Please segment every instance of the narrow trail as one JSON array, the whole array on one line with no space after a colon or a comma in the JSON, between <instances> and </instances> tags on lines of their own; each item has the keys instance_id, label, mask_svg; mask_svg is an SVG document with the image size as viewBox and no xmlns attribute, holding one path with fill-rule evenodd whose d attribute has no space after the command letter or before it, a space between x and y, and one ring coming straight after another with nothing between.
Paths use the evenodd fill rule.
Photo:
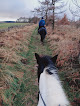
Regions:
<instances>
[{"instance_id":1,"label":"narrow trail","mask_svg":"<svg viewBox=\"0 0 80 106\"><path fill-rule=\"evenodd\" d=\"M26 93L26 101L25 99L26 103L26 106L37 106L37 102L38 90L37 75L37 70L36 65L37 65L34 54L37 53L41 55L52 55L52 53L50 49L49 50L49 45L47 43L47 39L45 39L45 43L44 46L41 44L40 39L40 35L37 34L37 29L36 27L32 34L31 39L29 46L29 50L27 54L27 57L26 57L28 61L28 63L26 67L26 73L25 71L24 81L26 85L26 90L27 88Z\"/></svg>"},{"instance_id":2,"label":"narrow trail","mask_svg":"<svg viewBox=\"0 0 80 106\"><path fill-rule=\"evenodd\" d=\"M37 73L37 69L36 65L37 65L35 57L35 53L37 53L41 55L50 55L50 56L52 55L52 51L49 48L49 46L47 42L47 38L46 37L44 47L41 43L40 39L40 35L37 33L38 27L35 26L37 25L33 26L32 26L28 28L26 26L25 30L21 29L23 31L21 32L20 33L15 35L15 38L18 34L19 36L18 35L19 39L21 35L25 35L23 36L23 40L18 40L19 42L18 41L19 46L18 44L18 49L14 45L14 49L16 48L15 52L16 56L15 60L17 60L18 61L8 64L6 63L5 67L4 66L1 66L1 69L5 71L6 70L6 76L10 79L8 83L9 83L9 87L6 89L4 89L4 94L1 90L1 95L0 97L2 97L0 100L2 100L4 101L0 104L3 104L3 106L37 106L38 98L37 100L38 94L38 84ZM36 28L34 29L28 30L31 28ZM10 47L9 50L11 50ZM17 58L18 56L19 58L19 59ZM3 69L5 68L5 70ZM15 42L14 43L15 45Z\"/></svg>"}]
</instances>

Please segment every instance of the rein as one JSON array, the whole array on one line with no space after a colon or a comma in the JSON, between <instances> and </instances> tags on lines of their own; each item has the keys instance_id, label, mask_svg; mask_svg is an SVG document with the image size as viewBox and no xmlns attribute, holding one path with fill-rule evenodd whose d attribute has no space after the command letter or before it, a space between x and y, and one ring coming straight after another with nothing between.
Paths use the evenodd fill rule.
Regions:
<instances>
[{"instance_id":1,"label":"rein","mask_svg":"<svg viewBox=\"0 0 80 106\"><path fill-rule=\"evenodd\" d=\"M44 105L45 106L47 106L40 92L39 90L39 92L40 96ZM60 105L61 104L57 105L60 106Z\"/></svg>"},{"instance_id":2,"label":"rein","mask_svg":"<svg viewBox=\"0 0 80 106\"><path fill-rule=\"evenodd\" d=\"M40 96L44 105L45 106L46 106L46 104L40 92L39 90L39 92Z\"/></svg>"}]
</instances>

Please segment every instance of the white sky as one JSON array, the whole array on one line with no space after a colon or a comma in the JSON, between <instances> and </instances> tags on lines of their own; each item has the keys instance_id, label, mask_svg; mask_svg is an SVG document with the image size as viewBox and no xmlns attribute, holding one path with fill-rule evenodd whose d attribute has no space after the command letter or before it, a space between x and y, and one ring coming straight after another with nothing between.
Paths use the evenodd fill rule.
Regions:
<instances>
[{"instance_id":1,"label":"white sky","mask_svg":"<svg viewBox=\"0 0 80 106\"><path fill-rule=\"evenodd\" d=\"M35 10L33 9L39 6L38 0L0 0L0 21L4 21L7 20L5 21L11 20L15 20L19 18L20 17L29 17L33 15L33 12L32 14L31 10ZM69 17L73 17L72 16L69 11L68 9L67 12L67 13ZM69 2L72 0L63 0L65 3L65 1L69 1Z\"/></svg>"},{"instance_id":2,"label":"white sky","mask_svg":"<svg viewBox=\"0 0 80 106\"><path fill-rule=\"evenodd\" d=\"M39 5L38 2L38 0L0 0L0 21L8 20L6 21L11 20L15 20L20 17L22 16L25 17L23 16L27 17L31 16L32 12L31 14L31 10L35 10L33 9Z\"/></svg>"}]
</instances>

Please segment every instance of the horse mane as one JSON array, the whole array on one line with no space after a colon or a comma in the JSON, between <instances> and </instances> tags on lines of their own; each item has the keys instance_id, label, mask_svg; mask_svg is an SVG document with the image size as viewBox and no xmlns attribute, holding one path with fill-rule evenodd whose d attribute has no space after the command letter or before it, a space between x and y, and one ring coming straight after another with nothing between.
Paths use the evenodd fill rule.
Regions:
<instances>
[{"instance_id":1,"label":"horse mane","mask_svg":"<svg viewBox=\"0 0 80 106\"><path fill-rule=\"evenodd\" d=\"M46 67L43 72L40 76L39 86L39 90L46 105L47 106L60 106L58 105L63 106L70 106L70 104L62 87L62 85L57 72L56 68L52 67L54 68ZM39 99L38 106L44 106L40 95L39 93Z\"/></svg>"}]
</instances>

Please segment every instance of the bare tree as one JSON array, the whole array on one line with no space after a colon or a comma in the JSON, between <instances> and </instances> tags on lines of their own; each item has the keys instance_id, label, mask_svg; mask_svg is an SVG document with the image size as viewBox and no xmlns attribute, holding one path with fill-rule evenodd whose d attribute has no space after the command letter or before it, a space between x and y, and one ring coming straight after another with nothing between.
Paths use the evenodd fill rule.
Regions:
<instances>
[{"instance_id":1,"label":"bare tree","mask_svg":"<svg viewBox=\"0 0 80 106\"><path fill-rule=\"evenodd\" d=\"M47 21L49 10L50 12L50 7L51 5L50 0L47 0L43 1L42 2L40 1L38 2L42 5L38 8L35 8L33 12L36 12L39 16L43 16L47 18L46 19Z\"/></svg>"},{"instance_id":2,"label":"bare tree","mask_svg":"<svg viewBox=\"0 0 80 106\"><path fill-rule=\"evenodd\" d=\"M72 0L73 3L79 8L80 8L80 0Z\"/></svg>"},{"instance_id":3,"label":"bare tree","mask_svg":"<svg viewBox=\"0 0 80 106\"><path fill-rule=\"evenodd\" d=\"M45 16L47 21L47 18L48 20L49 14L53 16L52 21L52 26L54 30L55 16L55 14L58 13L59 14L60 12L60 14L64 12L64 8L63 8L66 4L63 3L62 0L51 0L53 1L49 0L45 0L43 1L39 1L39 2L41 5L41 7L37 8L35 8L33 12L35 12L39 15L41 16ZM58 3L60 5L57 6L54 4ZM62 10L61 11L61 9L62 9Z\"/></svg>"},{"instance_id":4,"label":"bare tree","mask_svg":"<svg viewBox=\"0 0 80 106\"><path fill-rule=\"evenodd\" d=\"M72 6L70 2L69 9L70 11L74 16L80 17L80 0L72 0L73 5ZM75 6L73 7L73 6ZM73 8L74 8L74 9Z\"/></svg>"},{"instance_id":5,"label":"bare tree","mask_svg":"<svg viewBox=\"0 0 80 106\"><path fill-rule=\"evenodd\" d=\"M53 10L53 23L52 21L53 28L54 30L54 16L55 4L55 0L52 0Z\"/></svg>"},{"instance_id":6,"label":"bare tree","mask_svg":"<svg viewBox=\"0 0 80 106\"><path fill-rule=\"evenodd\" d=\"M55 17L55 14L60 14L66 11L66 8L64 11L64 7L68 4L67 3L66 1L64 5L64 1L63 3L62 0L52 0L52 4L53 16L52 26L54 30ZM55 6L56 3L59 3L59 6ZM54 11L57 10L57 12Z\"/></svg>"}]
</instances>

